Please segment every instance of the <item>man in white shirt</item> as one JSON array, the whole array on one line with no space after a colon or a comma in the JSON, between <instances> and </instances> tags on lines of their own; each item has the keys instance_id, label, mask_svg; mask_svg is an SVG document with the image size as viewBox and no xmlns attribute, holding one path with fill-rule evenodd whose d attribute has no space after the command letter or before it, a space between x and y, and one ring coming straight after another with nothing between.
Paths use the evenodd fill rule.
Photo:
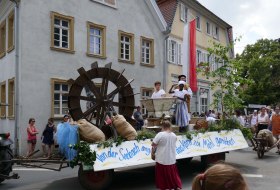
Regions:
<instances>
[{"instance_id":1,"label":"man in white shirt","mask_svg":"<svg viewBox=\"0 0 280 190\"><path fill-rule=\"evenodd\" d=\"M155 88L155 90L151 97L153 99L161 98L165 96L166 93L165 92L162 88L161 90L161 82L160 81L156 81L154 84Z\"/></svg>"}]
</instances>

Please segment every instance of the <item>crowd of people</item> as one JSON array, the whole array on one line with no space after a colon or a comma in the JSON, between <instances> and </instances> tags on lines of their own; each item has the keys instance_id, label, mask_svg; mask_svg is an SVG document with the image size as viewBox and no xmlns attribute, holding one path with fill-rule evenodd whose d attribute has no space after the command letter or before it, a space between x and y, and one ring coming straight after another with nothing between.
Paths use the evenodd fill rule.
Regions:
<instances>
[{"instance_id":1,"label":"crowd of people","mask_svg":"<svg viewBox=\"0 0 280 190\"><path fill-rule=\"evenodd\" d=\"M48 159L51 158L54 147L55 142L56 128L54 124L54 120L53 118L49 118L47 123L42 133L41 138L43 154L43 157L48 158ZM35 122L36 122L34 118L30 118L28 124L29 122L27 129L27 139L28 149L26 157L28 158L29 157L33 155L37 142L37 135L39 134L39 130L36 127ZM68 116L70 115L64 115L62 123L63 122L69 122L70 117Z\"/></svg>"}]
</instances>

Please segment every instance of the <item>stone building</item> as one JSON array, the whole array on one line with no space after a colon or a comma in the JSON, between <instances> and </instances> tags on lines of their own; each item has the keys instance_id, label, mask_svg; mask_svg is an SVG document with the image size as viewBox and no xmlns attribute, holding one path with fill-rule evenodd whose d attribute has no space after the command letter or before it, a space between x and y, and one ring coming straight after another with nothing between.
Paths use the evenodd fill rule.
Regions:
<instances>
[{"instance_id":1,"label":"stone building","mask_svg":"<svg viewBox=\"0 0 280 190\"><path fill-rule=\"evenodd\" d=\"M202 62L209 62L210 69L214 70L221 66L221 63L216 62L215 55L209 55L208 48L213 46L213 42L219 43L225 46L229 44L232 39L232 26L231 26L219 17L195 0L156 0L157 3L168 25L166 44L166 57L167 61L166 70L166 89L170 88L172 84L178 82L178 75L182 74L183 67L182 58L183 55L182 48L184 33L184 25L194 19L196 19L196 65ZM211 109L210 106L213 101L212 95L214 91L210 87L210 81L214 79L208 79L199 74L197 76L197 82L198 90L193 95L191 106L191 112L197 112L201 113ZM186 68L190 68L188 64ZM221 111L219 107L217 111ZM234 56L231 53L230 56Z\"/></svg>"},{"instance_id":2,"label":"stone building","mask_svg":"<svg viewBox=\"0 0 280 190\"><path fill-rule=\"evenodd\" d=\"M9 103L8 107L1 107L0 117L0 132L11 132L11 137L16 140L14 147L17 153L25 154L27 145L26 141L27 137L26 130L30 116L35 118L37 128L42 132L49 117L54 117L58 123L64 114L68 112L66 92L70 89L66 81L71 78L76 79L79 75L76 69L83 67L89 71L92 62L98 61L100 67L104 67L106 63L112 62L112 68L116 70L125 69L124 77L136 80L132 83L135 94L140 91L141 95L135 97L137 106L141 97L146 95L147 88L151 88L156 80L163 81L164 57L164 32L166 28L166 23L154 0L78 0L0 0L0 97L1 103ZM39 141L37 147L41 146Z\"/></svg>"}]
</instances>

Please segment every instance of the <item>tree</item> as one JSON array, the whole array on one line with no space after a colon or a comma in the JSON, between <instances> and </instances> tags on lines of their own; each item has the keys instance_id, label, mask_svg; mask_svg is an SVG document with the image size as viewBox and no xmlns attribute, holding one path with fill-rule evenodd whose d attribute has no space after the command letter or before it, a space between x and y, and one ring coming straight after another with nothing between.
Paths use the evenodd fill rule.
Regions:
<instances>
[{"instance_id":1,"label":"tree","mask_svg":"<svg viewBox=\"0 0 280 190\"><path fill-rule=\"evenodd\" d=\"M199 64L198 72L202 72L202 74L209 78L215 79L210 84L212 89L215 90L213 95L214 99L213 103L217 108L220 103L223 114L224 111L233 112L234 109L242 107L243 100L238 97L237 93L239 88L240 88L240 84L244 85L249 83L249 80L241 76L243 70L240 64L241 63L232 56L230 56L230 51L231 53L233 47L233 43L228 46L224 46L218 43L213 42L213 48L208 48L208 51L210 54L215 56L215 64L218 64L218 68L215 70L210 70L210 63L208 62Z\"/></svg>"},{"instance_id":2,"label":"tree","mask_svg":"<svg viewBox=\"0 0 280 190\"><path fill-rule=\"evenodd\" d=\"M280 96L280 39L277 40L261 39L252 45L247 45L241 55L236 55L236 61L241 65L242 71L241 76L253 82L248 85L242 84L240 96L245 102L245 104L257 104L274 105L280 102L279 98Z\"/></svg>"}]
</instances>

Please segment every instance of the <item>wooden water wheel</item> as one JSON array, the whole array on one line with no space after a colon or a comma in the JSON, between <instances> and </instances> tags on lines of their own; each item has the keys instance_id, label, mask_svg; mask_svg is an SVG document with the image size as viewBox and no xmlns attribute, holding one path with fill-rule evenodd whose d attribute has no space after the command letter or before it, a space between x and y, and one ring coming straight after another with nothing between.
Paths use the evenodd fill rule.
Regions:
<instances>
[{"instance_id":1,"label":"wooden water wheel","mask_svg":"<svg viewBox=\"0 0 280 190\"><path fill-rule=\"evenodd\" d=\"M123 76L124 68L121 72L111 69L112 62L107 64L106 63L105 67L98 67L98 63L94 62L91 66L91 69L87 71L82 67L77 70L80 75L76 80L71 79L68 81L71 86L68 96L68 102L69 112L73 119L76 121L80 119L86 119L94 124L99 127L103 126L106 113L115 111L125 116L130 117L133 113L135 106L135 102L133 90L130 83L134 80L128 80Z\"/></svg>"}]
</instances>

